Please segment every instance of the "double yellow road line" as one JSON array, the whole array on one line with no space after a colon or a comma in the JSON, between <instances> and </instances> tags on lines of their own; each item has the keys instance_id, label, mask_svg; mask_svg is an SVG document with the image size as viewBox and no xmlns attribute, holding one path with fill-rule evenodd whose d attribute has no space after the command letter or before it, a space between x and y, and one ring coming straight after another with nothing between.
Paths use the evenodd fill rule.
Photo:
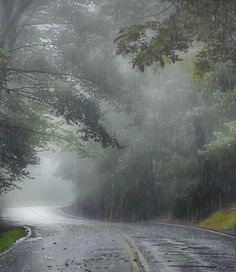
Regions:
<instances>
[{"instance_id":1,"label":"double yellow road line","mask_svg":"<svg viewBox=\"0 0 236 272\"><path fill-rule=\"evenodd\" d=\"M128 238L123 235L120 232L119 234L121 237L121 239L129 255L132 266L132 271L135 272L151 272L150 268L145 259L142 253L138 248L131 238Z\"/></svg>"}]
</instances>

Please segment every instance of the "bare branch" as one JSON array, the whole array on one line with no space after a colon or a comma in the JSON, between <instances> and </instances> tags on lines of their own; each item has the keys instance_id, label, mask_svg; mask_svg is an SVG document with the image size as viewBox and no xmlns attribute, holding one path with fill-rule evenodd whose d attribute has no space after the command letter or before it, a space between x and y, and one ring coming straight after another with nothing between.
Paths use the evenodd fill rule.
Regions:
<instances>
[{"instance_id":1,"label":"bare branch","mask_svg":"<svg viewBox=\"0 0 236 272\"><path fill-rule=\"evenodd\" d=\"M22 91L18 91L15 89L9 89L9 91L14 93L22 97L38 102L42 104L47 105L53 107L55 106L53 104L49 102L34 96L30 96L35 94L31 93L25 92L22 93Z\"/></svg>"},{"instance_id":2,"label":"bare branch","mask_svg":"<svg viewBox=\"0 0 236 272\"><path fill-rule=\"evenodd\" d=\"M143 16L138 17L141 19L147 19L153 17L157 17L164 14L168 11L173 7L175 6L175 3L174 2L169 5L169 6L162 10L158 13L151 14Z\"/></svg>"},{"instance_id":3,"label":"bare branch","mask_svg":"<svg viewBox=\"0 0 236 272\"><path fill-rule=\"evenodd\" d=\"M77 24L70 22L59 22L51 21L49 22L37 22L33 23L35 22L30 23L20 24L17 26L18 28L25 27L35 26L50 25L77 25Z\"/></svg>"},{"instance_id":4,"label":"bare branch","mask_svg":"<svg viewBox=\"0 0 236 272\"><path fill-rule=\"evenodd\" d=\"M16 51L23 49L29 48L44 47L55 46L53 47L64 46L73 44L71 43L64 43L59 45L54 42L55 43L48 43L38 44L34 44L26 45L14 48L11 50L9 50L10 53Z\"/></svg>"}]
</instances>

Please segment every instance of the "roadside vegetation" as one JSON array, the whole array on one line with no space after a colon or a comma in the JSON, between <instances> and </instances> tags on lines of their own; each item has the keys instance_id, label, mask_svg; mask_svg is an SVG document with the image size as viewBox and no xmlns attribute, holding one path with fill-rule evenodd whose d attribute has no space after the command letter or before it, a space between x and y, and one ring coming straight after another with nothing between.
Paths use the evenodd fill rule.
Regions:
<instances>
[{"instance_id":1,"label":"roadside vegetation","mask_svg":"<svg viewBox=\"0 0 236 272\"><path fill-rule=\"evenodd\" d=\"M16 242L17 241L22 238L26 236L27 234L26 229L22 228L18 227L20 228L14 228L0 232L0 252L6 249Z\"/></svg>"},{"instance_id":2,"label":"roadside vegetation","mask_svg":"<svg viewBox=\"0 0 236 272\"><path fill-rule=\"evenodd\" d=\"M0 194L16 188L29 175L28 166L40 163L38 152L56 146L65 151L57 175L75 183L75 210L87 216L100 217L112 220L146 220L169 214L174 218L190 221L196 221L236 201L236 11L236 0L96 0L66 1L0 0L0 17L1 21L0 40ZM213 216L213 221L220 221L226 213Z\"/></svg>"},{"instance_id":3,"label":"roadside vegetation","mask_svg":"<svg viewBox=\"0 0 236 272\"><path fill-rule=\"evenodd\" d=\"M211 214L210 216L205 219L201 221L199 225L203 227L216 229L231 230L236 230L236 206L232 206L224 209L222 209Z\"/></svg>"},{"instance_id":4,"label":"roadside vegetation","mask_svg":"<svg viewBox=\"0 0 236 272\"><path fill-rule=\"evenodd\" d=\"M113 0L104 2L104 7L99 13L106 12L103 22L115 37L116 53L121 64L117 74L125 69L123 80L128 89L117 110L108 111L104 116L109 128L113 129L125 148L121 150L103 150L93 159L77 160L72 164L70 159L65 159L59 172L62 177L74 180L78 190L75 205L80 213L116 220L145 220L169 214L174 218L190 221L197 221L203 218L236 200L235 164L236 160L236 71L235 66L236 42L235 37L236 29L235 0L200 0L188 1L184 0L136 1ZM100 48L95 42L96 50L111 52L103 40ZM119 23L111 28L109 18ZM133 63L128 70L128 62ZM98 38L100 33L96 32ZM113 67L109 62L108 66Z\"/></svg>"}]
</instances>

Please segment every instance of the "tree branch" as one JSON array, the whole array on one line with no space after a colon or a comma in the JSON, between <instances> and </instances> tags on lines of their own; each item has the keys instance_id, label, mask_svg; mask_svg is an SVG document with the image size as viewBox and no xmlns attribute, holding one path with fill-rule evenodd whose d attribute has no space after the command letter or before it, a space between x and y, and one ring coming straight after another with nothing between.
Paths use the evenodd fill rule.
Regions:
<instances>
[{"instance_id":1,"label":"tree branch","mask_svg":"<svg viewBox=\"0 0 236 272\"><path fill-rule=\"evenodd\" d=\"M82 152L84 153L84 156L90 156L91 158L91 154L90 154L79 145L66 139L65 137L58 135L48 133L40 131L35 130L28 128L23 127L14 125L8 125L0 122L0 126L9 129L17 129L24 130L31 133L36 134L52 137L55 137L66 142L71 145L77 148Z\"/></svg>"},{"instance_id":2,"label":"tree branch","mask_svg":"<svg viewBox=\"0 0 236 272\"><path fill-rule=\"evenodd\" d=\"M82 76L77 76L66 73L62 73L58 71L59 72L54 71L44 70L37 70L39 69L33 70L34 69L30 70L17 68L8 67L8 68L1 69L3 70L11 72L11 71L14 72L30 74L41 74L50 75L56 77L60 76L61 77L67 77L73 79L75 79L79 81L78 83L82 81L80 80L85 80L97 86L98 84L102 85L103 87L112 88L113 90L122 91L124 90L114 86L111 86L103 82L90 79L90 78ZM119 97L117 96L112 92L107 89L105 90L108 91L110 95L112 95L117 99L119 99Z\"/></svg>"},{"instance_id":3,"label":"tree branch","mask_svg":"<svg viewBox=\"0 0 236 272\"><path fill-rule=\"evenodd\" d=\"M17 25L18 28L32 26L50 25L74 25L76 26L77 24L69 22L56 22L50 21L52 22L41 22L29 23L21 24Z\"/></svg>"},{"instance_id":4,"label":"tree branch","mask_svg":"<svg viewBox=\"0 0 236 272\"><path fill-rule=\"evenodd\" d=\"M7 51L11 53L12 52L27 48L41 47L54 46L56 47L61 46L70 45L73 43L66 43L58 45L59 44L53 43L45 43L41 44L36 44L26 45L14 48L12 48L14 49Z\"/></svg>"},{"instance_id":5,"label":"tree branch","mask_svg":"<svg viewBox=\"0 0 236 272\"><path fill-rule=\"evenodd\" d=\"M157 17L164 14L168 11L173 7L175 6L175 3L174 2L172 3L167 7L158 13L157 13L150 15L141 16L138 18L142 19L145 19L153 17Z\"/></svg>"},{"instance_id":6,"label":"tree branch","mask_svg":"<svg viewBox=\"0 0 236 272\"><path fill-rule=\"evenodd\" d=\"M33 95L33 93L26 92L28 93L24 94L26 93L22 93L22 91L18 91L14 89L9 89L9 91L14 93L20 96L36 101L42 104L48 105L49 106L54 107L54 105L49 102L34 96L31 96L29 95L31 94Z\"/></svg>"}]
</instances>

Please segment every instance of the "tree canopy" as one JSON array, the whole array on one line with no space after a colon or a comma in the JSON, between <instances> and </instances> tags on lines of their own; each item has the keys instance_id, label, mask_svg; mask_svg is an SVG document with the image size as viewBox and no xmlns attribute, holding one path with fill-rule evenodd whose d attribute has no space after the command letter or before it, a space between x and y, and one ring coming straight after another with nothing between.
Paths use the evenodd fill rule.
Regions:
<instances>
[{"instance_id":1,"label":"tree canopy","mask_svg":"<svg viewBox=\"0 0 236 272\"><path fill-rule=\"evenodd\" d=\"M16 180L23 180L27 174L27 165L38 163L38 149L48 147L57 139L71 145L69 150L84 155L97 154L91 158L74 158L74 154L66 154L58 173L63 178L72 180L76 183L77 206L83 213L118 219L145 219L168 213L181 218L198 218L235 200L236 185L235 180L236 125L235 34L235 1L231 0L126 0L66 1L12 1L1 1L1 18L3 27L0 32L0 93L1 97L0 130L1 191L14 188ZM120 140L127 148L121 149ZM129 64L130 58L134 68L139 69L132 69ZM104 149L100 147L118 147Z\"/></svg>"},{"instance_id":2,"label":"tree canopy","mask_svg":"<svg viewBox=\"0 0 236 272\"><path fill-rule=\"evenodd\" d=\"M38 162L37 149L52 141L55 136L52 132L53 121L51 117L64 119L67 125L74 126L73 130L78 133L78 137L84 141L92 140L100 143L105 148L110 146L119 148L120 146L116 138L108 133L103 123L100 108L101 100L110 103L112 88L101 81L90 79L89 74L83 73L78 64L67 58L68 54L68 46L73 46L77 51L80 45L73 38L80 30L79 28L88 12L88 6L93 1L66 1L57 1L11 0L7 1L3 0L0 3L0 19L1 23L0 36L0 94L1 98L0 119L1 180L1 191L14 188L16 180L20 180L28 175L26 169L29 164L34 164ZM59 138L63 140L63 135Z\"/></svg>"},{"instance_id":3,"label":"tree canopy","mask_svg":"<svg viewBox=\"0 0 236 272\"><path fill-rule=\"evenodd\" d=\"M209 0L204 0L188 1L182 0L178 1L166 0L165 2L170 2L169 15L161 21L153 19L140 24L122 28L119 35L116 39L117 47L117 54L128 55L133 55L132 61L133 67L137 66L142 72L147 67L157 64L162 68L168 63L174 63L182 60L183 54L187 52L194 46L199 48L195 58L195 71L197 75L202 75L213 70L216 63L228 63L234 72L235 70L236 40L235 41L236 25L236 3L232 0Z\"/></svg>"},{"instance_id":4,"label":"tree canopy","mask_svg":"<svg viewBox=\"0 0 236 272\"><path fill-rule=\"evenodd\" d=\"M231 0L205 0L187 1L183 0L139 1L113 0L101 7L101 12L108 14L120 27L120 32L115 39L116 51L119 60L122 55L124 62L131 59L136 77L132 78L131 71L127 72L132 86L136 86L136 91L128 90L126 98L130 103L127 118L121 118L125 124L118 131L128 147L120 152L104 152L103 157L91 162L90 173L83 175L79 182L77 206L87 214L97 215L118 219L145 219L168 213L181 218L196 219L235 200L235 146L235 120L236 116L235 105L235 32L236 28L235 13L235 1ZM120 118L110 116L113 124ZM80 167L76 175L80 177ZM68 165L68 174L72 171Z\"/></svg>"}]
</instances>

